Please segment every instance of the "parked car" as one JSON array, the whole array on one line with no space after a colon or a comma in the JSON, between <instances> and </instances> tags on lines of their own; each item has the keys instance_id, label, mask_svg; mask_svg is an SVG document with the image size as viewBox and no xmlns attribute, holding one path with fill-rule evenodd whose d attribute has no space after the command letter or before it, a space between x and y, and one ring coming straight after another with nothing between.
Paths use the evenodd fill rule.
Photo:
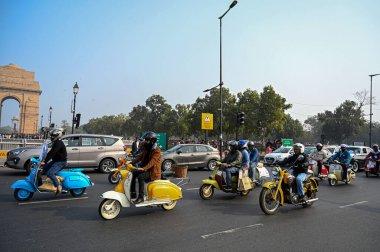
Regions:
<instances>
[{"instance_id":1,"label":"parked car","mask_svg":"<svg viewBox=\"0 0 380 252\"><path fill-rule=\"evenodd\" d=\"M341 146L334 145L330 145L325 147L324 148L328 150L333 154L331 155L333 155L337 153L339 151L340 147Z\"/></svg>"},{"instance_id":2,"label":"parked car","mask_svg":"<svg viewBox=\"0 0 380 252\"><path fill-rule=\"evenodd\" d=\"M126 154L122 140L122 137L90 134L75 134L71 135L66 135L62 137L62 140L66 146L68 162L67 167L96 168L103 173L107 173L117 166L119 158ZM42 146L33 146L31 147L26 147L13 149L8 152L5 164L8 167L16 169L25 169L29 174L32 163L30 162L31 158L38 158L41 151ZM52 146L49 143L49 148Z\"/></svg>"},{"instance_id":3,"label":"parked car","mask_svg":"<svg viewBox=\"0 0 380 252\"><path fill-rule=\"evenodd\" d=\"M216 162L220 160L220 158L218 150L208 145L200 144L180 144L173 147L162 153L162 171L171 171L173 165L186 165L190 168L202 168L207 167L208 170L215 170Z\"/></svg>"},{"instance_id":4,"label":"parked car","mask_svg":"<svg viewBox=\"0 0 380 252\"><path fill-rule=\"evenodd\" d=\"M355 172L358 172L359 170L364 168L365 161L365 157L370 153L372 149L370 147L362 146L348 146L347 149L351 154L352 158L351 164L352 164L354 173Z\"/></svg>"},{"instance_id":5,"label":"parked car","mask_svg":"<svg viewBox=\"0 0 380 252\"><path fill-rule=\"evenodd\" d=\"M287 157L293 154L294 154L293 147L289 146L282 146L280 147L272 152L273 153L269 153L264 156L264 163L271 164L275 162L282 161Z\"/></svg>"}]
</instances>

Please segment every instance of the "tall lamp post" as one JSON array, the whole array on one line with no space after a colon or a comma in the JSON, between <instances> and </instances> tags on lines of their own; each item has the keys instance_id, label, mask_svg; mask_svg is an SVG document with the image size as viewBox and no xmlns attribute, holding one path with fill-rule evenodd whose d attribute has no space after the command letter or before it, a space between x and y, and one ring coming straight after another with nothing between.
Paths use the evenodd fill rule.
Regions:
<instances>
[{"instance_id":1,"label":"tall lamp post","mask_svg":"<svg viewBox=\"0 0 380 252\"><path fill-rule=\"evenodd\" d=\"M368 76L370 76L370 121L369 138L369 145L371 148L372 144L372 114L373 116L372 109L372 80L373 76L375 76L380 75L380 74L373 74Z\"/></svg>"},{"instance_id":2,"label":"tall lamp post","mask_svg":"<svg viewBox=\"0 0 380 252\"><path fill-rule=\"evenodd\" d=\"M219 131L220 129L219 136L219 145L220 157L222 160L222 145L223 141L222 128L223 123L222 122L223 111L222 92L223 81L222 76L222 20L225 15L239 2L236 0L234 0L230 5L228 9L219 17L218 17L220 25L220 80L218 85L212 88L204 90L204 92L207 92L219 86L220 92L220 112Z\"/></svg>"},{"instance_id":3,"label":"tall lamp post","mask_svg":"<svg viewBox=\"0 0 380 252\"><path fill-rule=\"evenodd\" d=\"M79 85L78 87L77 81L73 87L74 100L73 104L73 108L72 113L73 113L72 122L72 134L74 133L74 129L75 115L75 110L76 100L76 96L79 90Z\"/></svg>"},{"instance_id":4,"label":"tall lamp post","mask_svg":"<svg viewBox=\"0 0 380 252\"><path fill-rule=\"evenodd\" d=\"M52 112L52 108L50 105L49 112L49 129L51 126L51 118Z\"/></svg>"}]
</instances>

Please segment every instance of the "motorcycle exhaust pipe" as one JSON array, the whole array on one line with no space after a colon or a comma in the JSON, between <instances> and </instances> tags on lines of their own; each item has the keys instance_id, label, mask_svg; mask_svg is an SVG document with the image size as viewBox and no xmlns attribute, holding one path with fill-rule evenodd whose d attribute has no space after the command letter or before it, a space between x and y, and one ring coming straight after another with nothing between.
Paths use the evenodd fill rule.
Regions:
<instances>
[{"instance_id":1,"label":"motorcycle exhaust pipe","mask_svg":"<svg viewBox=\"0 0 380 252\"><path fill-rule=\"evenodd\" d=\"M306 201L306 203L308 203L313 202L318 200L318 198L314 198L316 199L311 199Z\"/></svg>"}]
</instances>

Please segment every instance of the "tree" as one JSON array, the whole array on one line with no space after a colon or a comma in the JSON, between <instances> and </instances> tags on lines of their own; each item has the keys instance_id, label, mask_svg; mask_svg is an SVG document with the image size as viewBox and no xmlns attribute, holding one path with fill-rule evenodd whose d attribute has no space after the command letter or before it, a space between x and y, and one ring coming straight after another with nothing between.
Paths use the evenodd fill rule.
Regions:
<instances>
[{"instance_id":1,"label":"tree","mask_svg":"<svg viewBox=\"0 0 380 252\"><path fill-rule=\"evenodd\" d=\"M125 129L125 125L127 118L128 117L124 114L120 114L118 115L104 116L100 118L91 119L87 124L83 125L83 128L86 132L94 134L105 134L110 135L125 136L126 131Z\"/></svg>"},{"instance_id":2,"label":"tree","mask_svg":"<svg viewBox=\"0 0 380 252\"><path fill-rule=\"evenodd\" d=\"M296 119L294 119L288 114L287 113L284 126L282 130L275 132L274 136L275 136L276 139L287 138L293 139L293 140L297 142L298 141L303 137L305 133L303 129L303 127L300 121Z\"/></svg>"}]
</instances>

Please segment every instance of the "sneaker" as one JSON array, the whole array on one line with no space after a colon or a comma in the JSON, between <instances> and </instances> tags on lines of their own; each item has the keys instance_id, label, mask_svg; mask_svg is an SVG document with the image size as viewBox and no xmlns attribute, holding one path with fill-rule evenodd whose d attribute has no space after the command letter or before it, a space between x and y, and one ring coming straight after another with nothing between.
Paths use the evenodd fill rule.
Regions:
<instances>
[{"instance_id":1,"label":"sneaker","mask_svg":"<svg viewBox=\"0 0 380 252\"><path fill-rule=\"evenodd\" d=\"M144 200L144 199L140 197L137 198L137 199L132 202L135 204L139 204L145 201Z\"/></svg>"},{"instance_id":2,"label":"sneaker","mask_svg":"<svg viewBox=\"0 0 380 252\"><path fill-rule=\"evenodd\" d=\"M223 188L227 191L232 191L232 187L231 186L227 186Z\"/></svg>"}]
</instances>

